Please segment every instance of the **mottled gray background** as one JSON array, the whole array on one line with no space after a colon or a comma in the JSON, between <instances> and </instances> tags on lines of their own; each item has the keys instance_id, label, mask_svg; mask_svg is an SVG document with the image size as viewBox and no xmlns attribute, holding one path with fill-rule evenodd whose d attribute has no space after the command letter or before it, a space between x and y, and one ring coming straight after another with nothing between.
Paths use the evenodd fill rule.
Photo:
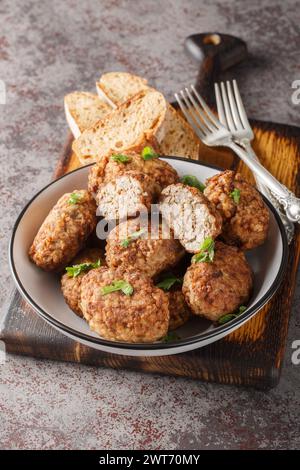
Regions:
<instances>
[{"instance_id":1,"label":"mottled gray background","mask_svg":"<svg viewBox=\"0 0 300 470\"><path fill-rule=\"evenodd\" d=\"M3 310L12 287L7 261L7 241L16 216L26 201L49 181L67 131L63 109L63 95L74 89L93 90L95 81L104 71L125 70L144 75L170 98L173 92L196 78L197 66L183 51L183 40L189 34L211 30L238 35L247 41L251 55L249 61L235 69L251 117L299 125L299 107L291 103L292 82L300 77L299 63L300 37L299 31L300 7L294 0L211 1L147 0L64 1L0 0L0 78L7 85L7 105L0 105L1 239L1 279L0 300ZM194 381L42 361L10 356L5 365L0 366L0 448L137 448L146 449L299 448L299 367L291 365L292 341L300 338L299 316L300 290L298 286L287 345L285 364L280 386L268 393L200 383Z\"/></svg>"}]
</instances>

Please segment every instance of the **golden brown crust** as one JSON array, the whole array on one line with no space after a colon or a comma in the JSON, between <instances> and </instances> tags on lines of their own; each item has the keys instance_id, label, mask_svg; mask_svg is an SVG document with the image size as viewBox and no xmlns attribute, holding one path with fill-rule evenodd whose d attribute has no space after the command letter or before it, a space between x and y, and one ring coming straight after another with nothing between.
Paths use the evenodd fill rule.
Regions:
<instances>
[{"instance_id":1,"label":"golden brown crust","mask_svg":"<svg viewBox=\"0 0 300 470\"><path fill-rule=\"evenodd\" d=\"M220 212L223 218L223 226L222 237L226 243L238 246L242 249L246 250L254 248L264 243L267 237L269 225L269 213L268 209L265 205L261 196L255 188L244 180L241 175L229 170L227 170L210 178L207 183L204 193L209 200L215 205ZM235 203L231 195L235 188L240 191L240 198L239 203Z\"/></svg>"},{"instance_id":2,"label":"golden brown crust","mask_svg":"<svg viewBox=\"0 0 300 470\"><path fill-rule=\"evenodd\" d=\"M244 253L236 247L226 245L221 242L216 242L215 247L215 256L212 263L199 262L192 264L188 269L184 277L183 288L183 293L187 302L194 314L202 316L214 321L221 317L222 315L236 311L241 305L245 305L248 302L252 288L253 278L251 268L247 262Z\"/></svg>"},{"instance_id":3,"label":"golden brown crust","mask_svg":"<svg viewBox=\"0 0 300 470\"><path fill-rule=\"evenodd\" d=\"M106 252L106 257L107 263L110 267L115 268L122 266L124 268L131 266L152 277L163 271L171 268L177 264L184 255L185 252L179 241L174 239L172 233L161 226L157 227L157 233L151 235L151 225L140 225L138 219L133 219L122 223L113 229L110 233L107 239ZM145 232L138 238L131 241L127 247L122 247L121 242L133 233L141 229Z\"/></svg>"},{"instance_id":4,"label":"golden brown crust","mask_svg":"<svg viewBox=\"0 0 300 470\"><path fill-rule=\"evenodd\" d=\"M135 343L140 342L146 343L161 339L167 333L169 321L169 315L168 298L162 290L154 286L150 278L138 271L118 269L114 270L104 267L90 271L83 279L81 286L81 307L85 318L88 322L91 329L95 331L104 338L111 340ZM132 285L134 290L132 295L128 296L119 291L103 295L102 288L117 280L124 280Z\"/></svg>"},{"instance_id":5,"label":"golden brown crust","mask_svg":"<svg viewBox=\"0 0 300 470\"><path fill-rule=\"evenodd\" d=\"M82 247L87 238L96 226L96 205L91 195L85 190L77 190L72 193L64 194L58 201L48 215L41 226L29 250L29 256L36 265L47 271L58 271L63 269L74 257ZM78 195L78 201L74 204L69 202L70 196L75 193Z\"/></svg>"},{"instance_id":6,"label":"golden brown crust","mask_svg":"<svg viewBox=\"0 0 300 470\"><path fill-rule=\"evenodd\" d=\"M61 279L61 287L62 291L65 301L72 311L78 315L78 316L83 317L83 315L80 306L80 295L81 283L82 279L86 273L82 273L75 278L69 277L66 272Z\"/></svg>"},{"instance_id":7,"label":"golden brown crust","mask_svg":"<svg viewBox=\"0 0 300 470\"><path fill-rule=\"evenodd\" d=\"M85 271L75 277L69 277L68 273L64 274L61 279L61 286L62 292L66 302L71 309L75 313L81 317L83 316L80 306L81 284L82 278L86 275L88 271ZM96 263L100 258L101 266L105 264L105 260L103 251L98 248L87 248L80 253L72 260L71 265L86 263Z\"/></svg>"},{"instance_id":8,"label":"golden brown crust","mask_svg":"<svg viewBox=\"0 0 300 470\"><path fill-rule=\"evenodd\" d=\"M169 301L169 311L170 315L169 326L169 331L172 331L184 325L189 319L191 315L190 309L186 302L180 286L176 289L172 289L166 293L168 297Z\"/></svg>"}]
</instances>

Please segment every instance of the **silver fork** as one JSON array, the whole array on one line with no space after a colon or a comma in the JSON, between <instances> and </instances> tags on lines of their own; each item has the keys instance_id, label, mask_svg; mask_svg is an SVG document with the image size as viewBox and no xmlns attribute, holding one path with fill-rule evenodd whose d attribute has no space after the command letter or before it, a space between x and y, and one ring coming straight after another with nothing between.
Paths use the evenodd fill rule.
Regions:
<instances>
[{"instance_id":1,"label":"silver fork","mask_svg":"<svg viewBox=\"0 0 300 470\"><path fill-rule=\"evenodd\" d=\"M257 160L259 160L251 145L251 141L254 139L254 135L245 111L236 80L233 80L231 84L228 80L225 85L222 81L221 84L215 83L215 92L218 115L220 122L231 132L234 141L240 145L245 149L249 156ZM287 217L283 211L280 203L268 188L262 183L258 177L254 174L257 186L261 193L269 199L277 210L284 225L289 243L292 241L294 234L294 224Z\"/></svg>"},{"instance_id":2,"label":"silver fork","mask_svg":"<svg viewBox=\"0 0 300 470\"><path fill-rule=\"evenodd\" d=\"M190 88L186 88L180 91L180 96L176 92L175 97L184 115L200 139L208 146L224 146L232 149L268 188L276 197L282 205L289 220L300 223L300 200L274 177L271 173L266 170L261 163L251 156L239 145L234 142L231 132L221 124L196 90L192 84Z\"/></svg>"}]
</instances>

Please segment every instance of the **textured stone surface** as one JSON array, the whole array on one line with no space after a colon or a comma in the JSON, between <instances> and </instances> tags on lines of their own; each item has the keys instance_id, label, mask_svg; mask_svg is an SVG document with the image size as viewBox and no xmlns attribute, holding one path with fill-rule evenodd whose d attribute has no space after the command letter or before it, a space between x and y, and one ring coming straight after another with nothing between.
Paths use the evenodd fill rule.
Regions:
<instances>
[{"instance_id":1,"label":"textured stone surface","mask_svg":"<svg viewBox=\"0 0 300 470\"><path fill-rule=\"evenodd\" d=\"M146 76L169 97L184 84L194 81L198 66L183 53L183 40L188 34L213 30L237 35L247 41L251 55L249 60L235 69L249 113L253 117L299 125L299 107L291 103L292 82L299 77L299 32L300 8L294 0L213 1L167 1L75 0L59 1L2 0L0 4L0 78L7 86L7 105L0 104L0 138L1 172L0 189L1 219L0 232L1 254L0 262L1 280L0 303L5 310L5 302L12 288L7 262L7 243L12 226L20 209L29 198L49 181L67 131L63 110L63 94L75 89L93 90L95 81L102 72L112 70L127 70ZM296 294L282 378L278 387L268 393L237 389L185 380L48 362L10 356L5 365L0 365L0 448L140 448L144 449L259 448L299 448L299 367L291 364L292 342L300 337L299 315L300 284Z\"/></svg>"}]
</instances>

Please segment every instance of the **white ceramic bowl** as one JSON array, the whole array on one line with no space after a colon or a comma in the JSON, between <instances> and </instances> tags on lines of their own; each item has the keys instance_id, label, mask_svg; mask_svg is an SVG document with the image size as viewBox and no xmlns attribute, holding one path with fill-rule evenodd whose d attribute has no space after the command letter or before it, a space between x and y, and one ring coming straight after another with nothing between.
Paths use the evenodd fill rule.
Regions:
<instances>
[{"instance_id":1,"label":"white ceramic bowl","mask_svg":"<svg viewBox=\"0 0 300 470\"><path fill-rule=\"evenodd\" d=\"M90 330L88 324L72 312L66 304L60 289L60 279L58 275L44 272L28 260L28 250L39 227L50 210L62 194L87 187L87 178L89 165L69 173L48 185L35 195L22 211L16 222L11 239L9 253L11 270L18 289L38 314L54 327L66 335L82 343L97 349L118 354L137 356L158 356L175 354L198 348L218 340L235 330L257 313L276 291L280 284L286 265L288 248L284 229L276 211L270 203L266 201L270 212L270 228L267 242L261 247L247 253L247 258L254 272L254 290L246 311L235 319L228 323L217 327L210 322L200 318L195 317L177 331L180 340L168 343L132 344L110 341L103 339L98 335ZM194 174L202 183L220 170L199 162L173 157L164 157L177 171L180 176Z\"/></svg>"}]
</instances>

